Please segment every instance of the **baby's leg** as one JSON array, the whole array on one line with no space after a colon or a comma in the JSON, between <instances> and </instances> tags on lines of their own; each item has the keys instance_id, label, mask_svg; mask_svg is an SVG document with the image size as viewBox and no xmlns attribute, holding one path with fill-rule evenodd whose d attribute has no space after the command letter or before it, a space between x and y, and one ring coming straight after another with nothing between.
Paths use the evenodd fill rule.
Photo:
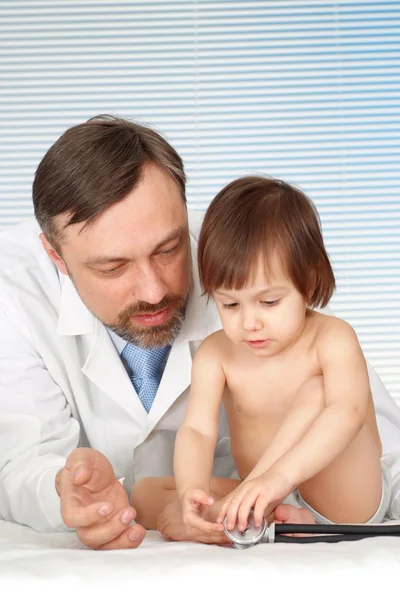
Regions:
<instances>
[{"instance_id":1,"label":"baby's leg","mask_svg":"<svg viewBox=\"0 0 400 600\"><path fill-rule=\"evenodd\" d=\"M298 508L292 505L288 504L282 504L277 506L274 512L273 518L276 524L282 524L280 523L288 524L314 524L315 520L312 514L308 509L304 508ZM300 536L303 534L287 534L295 537Z\"/></svg>"},{"instance_id":2,"label":"baby's leg","mask_svg":"<svg viewBox=\"0 0 400 600\"><path fill-rule=\"evenodd\" d=\"M368 426L364 425L360 432L346 450L327 467L311 479L299 485L299 491L304 500L314 509L330 521L342 523L360 523L368 521L375 513L379 507L382 495L382 473L379 448ZM312 389L315 396L313 402L317 405L319 400L322 411L325 407L323 379L314 377ZM308 401L301 389L295 401L300 403ZM315 384L319 379L319 385Z\"/></svg>"}]
</instances>

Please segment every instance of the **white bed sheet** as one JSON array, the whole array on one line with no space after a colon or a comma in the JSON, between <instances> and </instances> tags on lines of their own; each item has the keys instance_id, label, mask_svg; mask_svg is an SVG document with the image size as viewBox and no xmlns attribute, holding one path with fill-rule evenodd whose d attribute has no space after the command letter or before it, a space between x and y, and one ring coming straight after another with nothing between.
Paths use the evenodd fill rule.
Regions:
<instances>
[{"instance_id":1,"label":"white bed sheet","mask_svg":"<svg viewBox=\"0 0 400 600\"><path fill-rule=\"evenodd\" d=\"M149 532L142 546L135 550L98 552L85 548L72 533L40 534L26 527L0 521L0 598L10 600L24 596L26 600L33 598L72 599L118 600L116 598L158 598L191 599L238 598L248 600L252 598L297 598L319 599L334 598L340 600L374 598L378 600L400 596L400 538L378 538L334 544L262 544L246 551L192 543L167 542L156 532Z\"/></svg>"}]
</instances>

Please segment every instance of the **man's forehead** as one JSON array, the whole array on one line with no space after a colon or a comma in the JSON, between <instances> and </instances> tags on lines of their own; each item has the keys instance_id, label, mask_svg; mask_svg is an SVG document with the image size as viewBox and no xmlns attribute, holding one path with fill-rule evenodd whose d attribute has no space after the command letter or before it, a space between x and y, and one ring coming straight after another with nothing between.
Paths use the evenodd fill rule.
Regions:
<instances>
[{"instance_id":1,"label":"man's forehead","mask_svg":"<svg viewBox=\"0 0 400 600\"><path fill-rule=\"evenodd\" d=\"M62 243L66 245L73 245L82 249L95 246L97 251L101 248L108 249L128 246L133 247L153 247L165 243L170 239L188 232L188 220L185 204L182 211L170 211L164 214L155 213L153 218L142 218L131 211L127 213L121 213L116 215L116 211L106 210L96 219L69 224L70 217L63 215L58 215L56 224Z\"/></svg>"}]
</instances>

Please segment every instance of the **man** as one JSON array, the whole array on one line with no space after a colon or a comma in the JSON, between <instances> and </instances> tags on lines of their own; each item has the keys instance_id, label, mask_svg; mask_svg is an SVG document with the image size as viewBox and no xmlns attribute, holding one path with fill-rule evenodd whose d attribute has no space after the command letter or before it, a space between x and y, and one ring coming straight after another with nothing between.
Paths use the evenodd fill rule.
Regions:
<instances>
[{"instance_id":1,"label":"man","mask_svg":"<svg viewBox=\"0 0 400 600\"><path fill-rule=\"evenodd\" d=\"M221 327L215 308L202 296L197 276L196 241L201 218L186 210L185 177L181 158L163 138L151 129L111 117L99 117L67 130L49 150L38 167L33 186L33 200L36 219L2 231L0 243L0 517L45 531L75 528L80 539L89 546L104 549L137 547L146 533L141 524L131 524L136 514L127 497L133 483L147 476L171 475L174 438L186 408L192 356L203 338ZM371 381L385 452L400 455L400 412L373 371ZM230 453L227 422L221 413L213 475L228 477L235 471ZM180 518L178 512L171 517L174 524L170 537L180 537ZM204 540L200 535L198 540L221 542L221 537Z\"/></svg>"}]
</instances>

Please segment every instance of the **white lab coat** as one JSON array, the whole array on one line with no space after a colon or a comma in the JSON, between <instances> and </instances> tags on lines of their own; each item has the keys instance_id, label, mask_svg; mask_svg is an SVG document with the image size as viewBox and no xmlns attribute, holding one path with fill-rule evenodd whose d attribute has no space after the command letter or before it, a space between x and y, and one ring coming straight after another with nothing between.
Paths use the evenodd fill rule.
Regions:
<instances>
[{"instance_id":1,"label":"white lab coat","mask_svg":"<svg viewBox=\"0 0 400 600\"><path fill-rule=\"evenodd\" d=\"M59 273L42 248L39 238L40 229L33 219L5 230L0 235L0 518L28 525L39 531L49 531L64 528L60 513L59 500L54 487L54 479L69 453L79 445L95 447L109 458L118 478L127 477L129 484L145 476L172 475L173 448L176 431L183 418L190 383L192 356L203 339L221 327L215 305L200 294L196 267L184 325L171 350L157 394L149 415L143 407L106 329L84 306L69 278ZM233 471L226 419L222 411L219 426L219 439L216 447L214 474L228 477ZM190 217L191 242L193 261L196 266L197 236L202 215L194 212Z\"/></svg>"},{"instance_id":2,"label":"white lab coat","mask_svg":"<svg viewBox=\"0 0 400 600\"><path fill-rule=\"evenodd\" d=\"M56 473L64 464L69 453L79 445L95 447L109 458L118 478L126 477L128 485L145 476L171 475L174 439L184 414L190 381L192 357L202 339L221 327L214 304L201 295L198 279L196 257L198 233L202 214L190 213L191 244L194 269L194 282L183 327L171 350L156 398L149 414L144 409L106 329L84 306L69 278L61 275L43 250L39 237L40 229L34 219L0 232L0 518L28 525L41 532L64 529L54 482ZM394 474L400 472L400 412L375 374L371 371L371 380L385 452L393 452ZM218 441L215 453L214 475L229 476L234 472L225 413L221 410Z\"/></svg>"}]
</instances>

